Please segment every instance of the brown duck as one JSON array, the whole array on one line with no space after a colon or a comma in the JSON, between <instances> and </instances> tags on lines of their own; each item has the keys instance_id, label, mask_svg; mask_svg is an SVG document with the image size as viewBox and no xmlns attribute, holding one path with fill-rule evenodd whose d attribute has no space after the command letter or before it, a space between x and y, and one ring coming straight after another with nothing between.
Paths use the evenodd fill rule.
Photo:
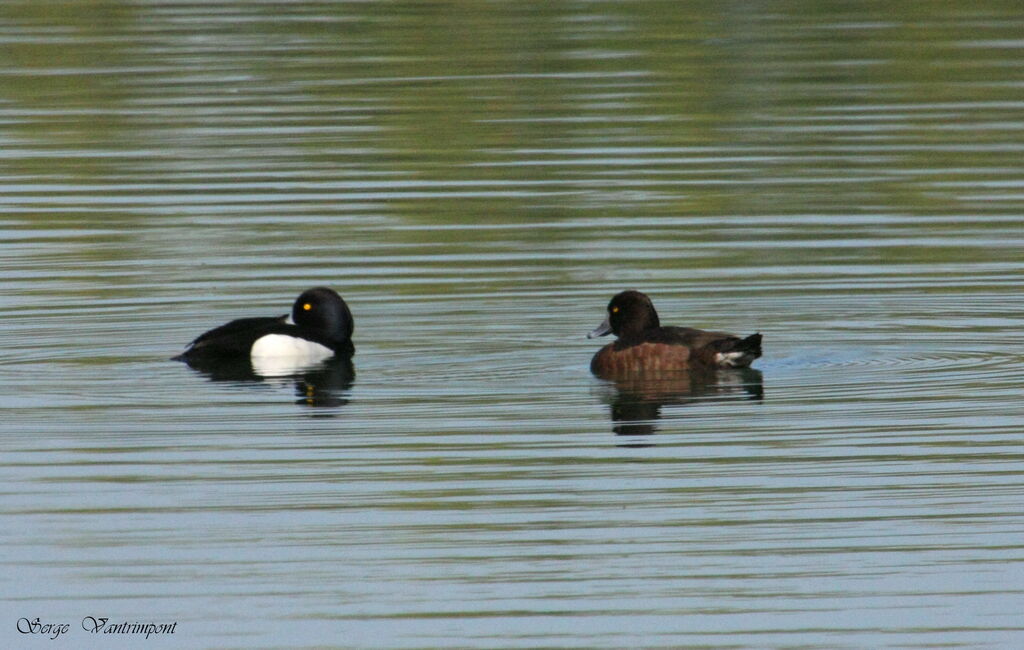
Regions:
<instances>
[{"instance_id":1,"label":"brown duck","mask_svg":"<svg viewBox=\"0 0 1024 650\"><path fill-rule=\"evenodd\" d=\"M679 327L663 327L649 297L641 292L629 290L615 295L607 306L608 316L600 326L588 334L589 339L613 333L619 338L600 349L591 360L591 371L598 376L618 375L651 371L747 367L761 355L761 333L756 333L744 338L726 333Z\"/></svg>"}]
</instances>

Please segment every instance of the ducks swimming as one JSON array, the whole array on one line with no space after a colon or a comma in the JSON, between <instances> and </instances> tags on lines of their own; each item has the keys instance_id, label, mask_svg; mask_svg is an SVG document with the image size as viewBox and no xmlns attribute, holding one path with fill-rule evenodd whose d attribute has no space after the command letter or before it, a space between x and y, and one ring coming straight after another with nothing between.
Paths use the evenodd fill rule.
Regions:
<instances>
[{"instance_id":1,"label":"ducks swimming","mask_svg":"<svg viewBox=\"0 0 1024 650\"><path fill-rule=\"evenodd\" d=\"M189 344L183 353L172 358L193 365L248 360L254 363L277 359L300 360L308 364L336 357L349 358L355 353L351 338L354 327L352 315L344 300L332 288L316 287L303 292L295 301L290 314L277 317L261 317L237 319L203 333Z\"/></svg>"},{"instance_id":2,"label":"ducks swimming","mask_svg":"<svg viewBox=\"0 0 1024 650\"><path fill-rule=\"evenodd\" d=\"M689 328L661 326L658 315L649 297L638 291L623 291L612 298L607 308L608 316L600 326L588 334L588 339L615 333L617 340L604 346L594 356L590 365L591 371L598 376L619 375L652 371L671 371L692 369L745 368L761 355L761 335L757 333L743 338L730 334ZM204 333L191 342L181 354L172 358L193 365L227 362L250 361L254 364L279 359L312 363L333 358L348 359L355 353L351 338L354 327L352 314L342 297L328 287L316 287L305 291L294 302L290 315L236 319Z\"/></svg>"},{"instance_id":3,"label":"ducks swimming","mask_svg":"<svg viewBox=\"0 0 1024 650\"><path fill-rule=\"evenodd\" d=\"M590 367L594 375L611 376L652 371L666 371L719 368L745 368L761 355L761 334L757 333L744 338L730 334L689 328L661 326L658 315L649 297L638 291L623 291L612 298L607 307L608 316L602 324L588 334L589 339L613 333L617 336L617 340L604 346L593 357Z\"/></svg>"}]
</instances>

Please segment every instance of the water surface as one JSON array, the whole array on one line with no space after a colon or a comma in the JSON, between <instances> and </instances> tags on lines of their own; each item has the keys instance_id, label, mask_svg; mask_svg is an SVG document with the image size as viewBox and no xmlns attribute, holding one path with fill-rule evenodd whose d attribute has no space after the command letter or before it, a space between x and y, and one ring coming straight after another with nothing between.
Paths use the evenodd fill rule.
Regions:
<instances>
[{"instance_id":1,"label":"water surface","mask_svg":"<svg viewBox=\"0 0 1024 650\"><path fill-rule=\"evenodd\" d=\"M834 2L791 2L769 7L675 3L152 2L7 2L0 10L0 312L3 502L0 638L17 647L47 642L16 631L19 617L72 623L66 641L80 648L111 644L80 629L83 616L178 623L175 634L144 641L159 647L1015 647L1024 640L1024 485L1021 300L1024 277L1024 62L1019 55L1024 21L1015 2L954 7L931 1L877 13ZM302 290L322 283L342 292L356 317L354 372L325 367L294 377L212 377L167 360L200 332L235 317L282 314ZM649 292L666 323L765 335L765 354L753 372L659 382L605 382L587 371L598 342L586 340L612 294L627 287Z\"/></svg>"}]
</instances>

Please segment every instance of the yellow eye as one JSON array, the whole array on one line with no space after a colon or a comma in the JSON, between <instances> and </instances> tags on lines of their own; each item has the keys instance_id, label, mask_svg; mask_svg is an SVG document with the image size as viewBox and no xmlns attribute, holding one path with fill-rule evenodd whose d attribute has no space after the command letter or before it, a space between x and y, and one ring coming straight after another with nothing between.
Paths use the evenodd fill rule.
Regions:
<instances>
[{"instance_id":1,"label":"yellow eye","mask_svg":"<svg viewBox=\"0 0 1024 650\"><path fill-rule=\"evenodd\" d=\"M304 309L302 310L308 311L312 309L312 305L309 303L304 303L302 307Z\"/></svg>"},{"instance_id":2,"label":"yellow eye","mask_svg":"<svg viewBox=\"0 0 1024 650\"><path fill-rule=\"evenodd\" d=\"M611 308L611 313L618 313L619 311L619 307L616 306Z\"/></svg>"}]
</instances>

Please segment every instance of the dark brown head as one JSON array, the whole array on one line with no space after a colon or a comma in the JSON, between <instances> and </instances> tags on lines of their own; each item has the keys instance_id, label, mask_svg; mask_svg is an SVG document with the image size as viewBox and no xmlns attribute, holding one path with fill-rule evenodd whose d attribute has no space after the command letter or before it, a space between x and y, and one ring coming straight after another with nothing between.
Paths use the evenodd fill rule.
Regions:
<instances>
[{"instance_id":1,"label":"dark brown head","mask_svg":"<svg viewBox=\"0 0 1024 650\"><path fill-rule=\"evenodd\" d=\"M613 333L619 338L636 336L648 330L660 327L659 317L649 297L638 291L631 290L621 292L613 297L607 307L608 316L600 326L588 334L588 338L593 338Z\"/></svg>"}]
</instances>

